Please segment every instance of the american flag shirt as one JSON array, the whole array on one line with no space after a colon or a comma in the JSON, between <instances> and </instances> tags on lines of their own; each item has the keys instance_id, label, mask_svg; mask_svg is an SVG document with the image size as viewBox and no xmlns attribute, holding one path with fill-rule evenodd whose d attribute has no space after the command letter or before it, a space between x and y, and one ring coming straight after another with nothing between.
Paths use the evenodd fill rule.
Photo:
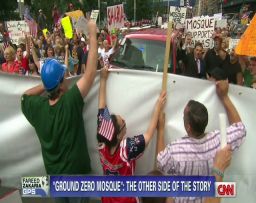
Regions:
<instances>
[{"instance_id":1,"label":"american flag shirt","mask_svg":"<svg viewBox=\"0 0 256 203\"><path fill-rule=\"evenodd\" d=\"M157 159L157 166L160 171L167 175L194 176L208 176L212 174L213 161L217 151L221 146L220 130L216 130L208 133L201 139L196 139L192 137L186 136L171 143L167 145L163 151L158 154ZM227 143L231 145L232 151L238 149L242 143L246 135L245 125L241 122L233 124L227 128ZM189 197L187 198L175 198L175 202L189 202L193 203L202 202L202 198Z\"/></svg>"},{"instance_id":2,"label":"american flag shirt","mask_svg":"<svg viewBox=\"0 0 256 203\"><path fill-rule=\"evenodd\" d=\"M142 155L145 149L145 141L144 136L142 134L132 137L128 137L122 140L115 152L111 155L110 148L103 143L99 143L98 150L99 150L100 160L103 170L104 175L121 175L125 176L134 175L135 165L136 160ZM120 198L108 197L107 198L103 197L102 200L103 203L119 203L123 202L128 203L134 203L138 202L138 199L134 197L124 197ZM104 111L107 107L104 109L99 109L98 116L98 129L101 124L101 120L100 118L104 115Z\"/></svg>"}]
</instances>

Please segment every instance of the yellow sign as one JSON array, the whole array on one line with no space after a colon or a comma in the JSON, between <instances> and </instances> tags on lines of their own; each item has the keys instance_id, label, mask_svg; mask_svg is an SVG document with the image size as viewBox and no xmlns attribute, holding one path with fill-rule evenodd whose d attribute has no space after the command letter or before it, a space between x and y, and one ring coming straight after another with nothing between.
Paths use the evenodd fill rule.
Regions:
<instances>
[{"instance_id":1,"label":"yellow sign","mask_svg":"<svg viewBox=\"0 0 256 203\"><path fill-rule=\"evenodd\" d=\"M243 18L245 19L241 19L241 24L243 25L247 25L249 20L248 18Z\"/></svg>"},{"instance_id":2,"label":"yellow sign","mask_svg":"<svg viewBox=\"0 0 256 203\"><path fill-rule=\"evenodd\" d=\"M62 26L64 30L65 36L66 38L71 39L73 37L73 33L72 26L69 16L67 16L63 18L62 17L61 22Z\"/></svg>"},{"instance_id":3,"label":"yellow sign","mask_svg":"<svg viewBox=\"0 0 256 203\"><path fill-rule=\"evenodd\" d=\"M47 35L48 31L46 27L44 30L43 28L43 34L46 39L47 39Z\"/></svg>"},{"instance_id":4,"label":"yellow sign","mask_svg":"<svg viewBox=\"0 0 256 203\"><path fill-rule=\"evenodd\" d=\"M75 10L77 11L70 12L66 12L65 14L70 17L75 19L77 21L80 17L84 17L84 15L82 11L80 10Z\"/></svg>"},{"instance_id":5,"label":"yellow sign","mask_svg":"<svg viewBox=\"0 0 256 203\"><path fill-rule=\"evenodd\" d=\"M256 56L256 15L254 15L254 16L250 23L248 27L242 36L235 50L236 54L241 55L252 56Z\"/></svg>"}]
</instances>

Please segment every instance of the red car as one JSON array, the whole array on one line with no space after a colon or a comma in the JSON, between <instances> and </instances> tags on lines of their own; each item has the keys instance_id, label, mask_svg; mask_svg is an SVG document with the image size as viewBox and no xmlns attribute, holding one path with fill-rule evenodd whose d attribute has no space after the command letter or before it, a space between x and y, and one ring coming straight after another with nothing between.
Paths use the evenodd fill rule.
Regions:
<instances>
[{"instance_id":1,"label":"red car","mask_svg":"<svg viewBox=\"0 0 256 203\"><path fill-rule=\"evenodd\" d=\"M142 30L138 31L127 34L121 44L120 48L116 52L111 58L111 64L113 68L122 68L140 70L145 70L157 72L163 72L164 59L165 55L166 37L167 30L158 28L149 28ZM175 73L176 67L176 46L171 45L170 58L169 66L168 71L169 72ZM177 33L174 32L172 34L172 38L173 40Z\"/></svg>"}]
</instances>

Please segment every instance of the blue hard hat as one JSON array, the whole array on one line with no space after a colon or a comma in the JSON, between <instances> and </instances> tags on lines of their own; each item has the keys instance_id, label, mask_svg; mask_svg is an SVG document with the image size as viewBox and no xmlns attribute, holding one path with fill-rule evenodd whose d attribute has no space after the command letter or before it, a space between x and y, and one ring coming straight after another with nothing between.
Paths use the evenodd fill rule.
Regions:
<instances>
[{"instance_id":1,"label":"blue hard hat","mask_svg":"<svg viewBox=\"0 0 256 203\"><path fill-rule=\"evenodd\" d=\"M58 61L54 59L50 59L46 61L42 67L41 74L41 78L45 88L48 91L52 90L58 86L62 81L64 77L65 73L65 67L58 62Z\"/></svg>"}]
</instances>

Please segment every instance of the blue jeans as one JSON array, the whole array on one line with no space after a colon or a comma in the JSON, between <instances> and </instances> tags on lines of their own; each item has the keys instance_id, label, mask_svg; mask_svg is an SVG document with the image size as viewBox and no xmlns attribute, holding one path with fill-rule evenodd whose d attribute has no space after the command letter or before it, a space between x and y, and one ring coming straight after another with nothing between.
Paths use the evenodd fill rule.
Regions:
<instances>
[{"instance_id":1,"label":"blue jeans","mask_svg":"<svg viewBox=\"0 0 256 203\"><path fill-rule=\"evenodd\" d=\"M87 197L63 197L61 198L57 198L55 199L55 203L89 203L90 199Z\"/></svg>"}]
</instances>

